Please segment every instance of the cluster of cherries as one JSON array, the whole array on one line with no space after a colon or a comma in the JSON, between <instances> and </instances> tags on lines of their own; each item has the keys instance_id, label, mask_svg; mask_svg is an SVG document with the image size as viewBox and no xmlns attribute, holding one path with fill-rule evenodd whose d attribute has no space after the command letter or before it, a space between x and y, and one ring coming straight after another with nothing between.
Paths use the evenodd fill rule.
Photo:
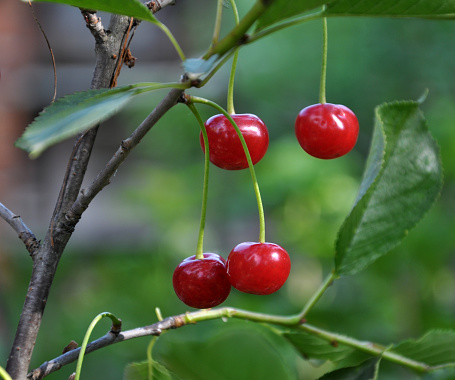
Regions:
<instances>
[{"instance_id":1,"label":"cluster of cherries","mask_svg":"<svg viewBox=\"0 0 455 380\"><path fill-rule=\"evenodd\" d=\"M230 253L226 261L216 253L203 253L204 259L197 259L195 255L187 258L178 265L173 274L173 287L179 299L187 305L196 308L209 308L219 305L228 297L232 286L242 292L260 295L268 295L280 289L289 276L291 265L288 253L277 244L265 242L245 242L237 245ZM357 140L359 125L355 114L346 106L327 103L320 103L302 109L295 120L295 131L298 142L305 151L312 156L322 159L332 159L345 155L353 148ZM235 129L224 115L217 115L208 119L204 125L208 136L210 161L218 167L229 170L248 169L248 162L243 147ZM266 126L257 116L250 114L234 114L232 116L244 138L253 164L259 162L265 154L269 143L269 136ZM200 142L205 151L204 141L201 133Z\"/></svg>"}]
</instances>

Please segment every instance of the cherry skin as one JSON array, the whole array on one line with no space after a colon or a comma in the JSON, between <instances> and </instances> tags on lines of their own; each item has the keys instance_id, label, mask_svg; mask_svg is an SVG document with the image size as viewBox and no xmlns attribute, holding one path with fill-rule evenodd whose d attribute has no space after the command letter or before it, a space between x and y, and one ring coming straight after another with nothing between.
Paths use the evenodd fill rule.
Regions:
<instances>
[{"instance_id":1,"label":"cherry skin","mask_svg":"<svg viewBox=\"0 0 455 380\"><path fill-rule=\"evenodd\" d=\"M291 266L291 262L288 253L279 245L272 243L243 242L237 245L230 253L227 260L227 273L232 286L238 290L247 293L261 295L267 295L273 293L282 287L289 275Z\"/></svg>"},{"instance_id":2,"label":"cherry skin","mask_svg":"<svg viewBox=\"0 0 455 380\"><path fill-rule=\"evenodd\" d=\"M243 147L235 129L224 115L220 114L211 117L205 123L209 144L209 157L211 162L218 167L229 170L236 170L248 168L248 162ZM258 117L252 114L236 114L231 115L241 132L247 145L253 164L259 162L266 153L269 143L269 136L268 131L263 121ZM205 151L205 146L202 133L201 131L200 138L200 143L203 151Z\"/></svg>"},{"instance_id":3,"label":"cherry skin","mask_svg":"<svg viewBox=\"0 0 455 380\"><path fill-rule=\"evenodd\" d=\"M322 159L333 159L347 154L355 145L357 140L359 129L359 124L357 118L353 112L345 106L327 103L319 103L305 108L300 111L295 122L295 131L297 139L303 149L309 154L314 157Z\"/></svg>"},{"instance_id":4,"label":"cherry skin","mask_svg":"<svg viewBox=\"0 0 455 380\"><path fill-rule=\"evenodd\" d=\"M196 259L195 255L187 258L178 265L173 274L173 287L179 299L187 305L196 308L202 309L214 307L222 303L228 296L231 289L231 285L227 276L225 260L217 254L211 253L203 253L204 259Z\"/></svg>"}]
</instances>

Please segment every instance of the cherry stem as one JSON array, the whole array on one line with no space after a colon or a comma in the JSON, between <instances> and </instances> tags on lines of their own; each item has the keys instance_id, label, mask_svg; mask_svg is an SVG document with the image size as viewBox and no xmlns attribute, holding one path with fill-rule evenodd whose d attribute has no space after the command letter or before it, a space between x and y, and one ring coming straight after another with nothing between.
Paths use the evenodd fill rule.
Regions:
<instances>
[{"instance_id":1,"label":"cherry stem","mask_svg":"<svg viewBox=\"0 0 455 380\"><path fill-rule=\"evenodd\" d=\"M89 326L83 340L80 351L76 367L75 380L79 380L83 361L88 341L93 330L95 326L102 318L106 317L110 318L112 322L112 326L111 331L112 333L116 334L120 333L121 325L121 320L116 317L116 316L109 312L101 313L95 317Z\"/></svg>"},{"instance_id":2,"label":"cherry stem","mask_svg":"<svg viewBox=\"0 0 455 380\"><path fill-rule=\"evenodd\" d=\"M238 47L235 51L232 64L229 81L228 87L227 102L227 109L228 113L232 115L235 114L234 102L234 98L233 94L234 90L234 83L239 51ZM237 8L234 0L230 0L233 11L236 25L240 24L239 23L239 16Z\"/></svg>"},{"instance_id":3,"label":"cherry stem","mask_svg":"<svg viewBox=\"0 0 455 380\"><path fill-rule=\"evenodd\" d=\"M326 103L326 83L327 61L328 40L327 19L325 16L323 19L323 50L322 59L321 72L320 85L319 102L322 104Z\"/></svg>"},{"instance_id":4,"label":"cherry stem","mask_svg":"<svg viewBox=\"0 0 455 380\"><path fill-rule=\"evenodd\" d=\"M318 289L308 301L298 316L298 320L300 321L304 320L309 311L310 311L319 300L328 288L328 287L332 285L333 281L337 278L337 276L334 271L332 271Z\"/></svg>"},{"instance_id":5,"label":"cherry stem","mask_svg":"<svg viewBox=\"0 0 455 380\"><path fill-rule=\"evenodd\" d=\"M216 17L215 22L214 32L213 34L211 48L218 42L220 33L222 17L223 5L223 1L225 0L218 0L217 5Z\"/></svg>"},{"instance_id":6,"label":"cherry stem","mask_svg":"<svg viewBox=\"0 0 455 380\"><path fill-rule=\"evenodd\" d=\"M206 219L207 203L208 191L209 169L209 144L208 139L207 132L202 119L199 113L193 103L187 101L187 105L193 114L196 118L200 126L204 141L205 149L204 173L203 188L202 202L200 224L198 240L196 252L196 259L203 259L203 242L205 226Z\"/></svg>"},{"instance_id":7,"label":"cherry stem","mask_svg":"<svg viewBox=\"0 0 455 380\"><path fill-rule=\"evenodd\" d=\"M180 46L175 38L171 32L167 27L167 26L157 20L156 20L152 22L161 29L166 35L176 50L182 62L186 60L186 58Z\"/></svg>"},{"instance_id":8,"label":"cherry stem","mask_svg":"<svg viewBox=\"0 0 455 380\"><path fill-rule=\"evenodd\" d=\"M258 243L265 243L265 219L262 201L261 197L258 183L251 157L247 145L243 136L240 130L235 122L229 113L220 106L214 102L206 99L194 96L190 96L189 103L198 103L205 104L211 106L216 109L224 115L230 122L236 131L239 137L246 156L249 168L253 183L253 185L258 206L259 220L260 229L259 234L259 238Z\"/></svg>"}]
</instances>

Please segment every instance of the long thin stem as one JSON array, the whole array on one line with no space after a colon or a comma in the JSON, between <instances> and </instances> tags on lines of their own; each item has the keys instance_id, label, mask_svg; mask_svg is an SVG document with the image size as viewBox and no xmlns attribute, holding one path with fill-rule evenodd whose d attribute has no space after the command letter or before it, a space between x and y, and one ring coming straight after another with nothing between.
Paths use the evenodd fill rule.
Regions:
<instances>
[{"instance_id":1,"label":"long thin stem","mask_svg":"<svg viewBox=\"0 0 455 380\"><path fill-rule=\"evenodd\" d=\"M320 89L319 98L319 102L322 104L326 103L326 82L327 62L328 40L327 22L327 18L325 16L323 19L323 49L321 69Z\"/></svg>"},{"instance_id":2,"label":"long thin stem","mask_svg":"<svg viewBox=\"0 0 455 380\"><path fill-rule=\"evenodd\" d=\"M234 99L234 82L237 63L238 59L239 50L238 47L235 51L232 64L229 81L228 87L227 102L227 112L231 115L235 114Z\"/></svg>"},{"instance_id":3,"label":"long thin stem","mask_svg":"<svg viewBox=\"0 0 455 380\"><path fill-rule=\"evenodd\" d=\"M239 137L246 156L249 167L250 173L252 178L254 190L257 201L259 217L259 223L260 227L259 236L259 242L264 244L265 240L265 219L262 201L261 197L258 183L251 157L247 145L243 136L240 130L235 122L229 113L220 106L214 102L203 98L192 96L189 101L208 105L216 109L220 112L229 120L231 124L235 129Z\"/></svg>"},{"instance_id":4,"label":"long thin stem","mask_svg":"<svg viewBox=\"0 0 455 380\"><path fill-rule=\"evenodd\" d=\"M212 47L218 42L221 28L222 15L223 7L223 0L218 0L217 3L217 9L216 13L214 30L212 38L212 42L211 47Z\"/></svg>"},{"instance_id":5,"label":"long thin stem","mask_svg":"<svg viewBox=\"0 0 455 380\"><path fill-rule=\"evenodd\" d=\"M175 38L171 32L167 27L167 26L157 20L153 23L156 25L164 32L169 39L176 50L181 60L181 61L185 61L186 58L180 46Z\"/></svg>"},{"instance_id":6,"label":"long thin stem","mask_svg":"<svg viewBox=\"0 0 455 380\"><path fill-rule=\"evenodd\" d=\"M187 105L193 114L196 118L200 126L204 141L205 149L204 172L203 189L202 202L200 224L198 240L196 254L196 259L203 259L203 240L205 227L207 206L208 189L209 171L210 164L209 155L209 143L207 133L202 118L193 103L187 103Z\"/></svg>"},{"instance_id":7,"label":"long thin stem","mask_svg":"<svg viewBox=\"0 0 455 380\"><path fill-rule=\"evenodd\" d=\"M303 321L308 313L322 296L328 288L328 287L332 285L333 282L337 277L333 271L332 271L330 275L328 275L324 282L321 285L318 290L317 290L306 304L299 315L299 321Z\"/></svg>"},{"instance_id":8,"label":"long thin stem","mask_svg":"<svg viewBox=\"0 0 455 380\"><path fill-rule=\"evenodd\" d=\"M121 321L111 313L107 312L103 312L105 313L101 313L95 317L89 326L83 340L80 351L76 367L76 371L75 380L79 380L83 361L87 345L91 334L96 324L103 318L107 317L111 319L113 324L112 330L115 330L118 334L120 331Z\"/></svg>"}]
</instances>

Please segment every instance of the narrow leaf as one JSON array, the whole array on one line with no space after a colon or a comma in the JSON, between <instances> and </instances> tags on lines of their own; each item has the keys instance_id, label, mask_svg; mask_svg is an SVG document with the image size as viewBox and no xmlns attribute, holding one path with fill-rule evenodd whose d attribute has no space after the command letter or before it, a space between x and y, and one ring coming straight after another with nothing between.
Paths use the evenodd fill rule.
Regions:
<instances>
[{"instance_id":1,"label":"narrow leaf","mask_svg":"<svg viewBox=\"0 0 455 380\"><path fill-rule=\"evenodd\" d=\"M417 102L410 101L380 105L376 110L376 119L371 148L364 175L354 207L340 229L336 244L335 267L337 275L351 275L363 269L398 245L407 234L432 206L440 192L442 184L442 168L437 145L427 129L426 122Z\"/></svg>"},{"instance_id":2,"label":"narrow leaf","mask_svg":"<svg viewBox=\"0 0 455 380\"><path fill-rule=\"evenodd\" d=\"M455 0L422 0L418 1L412 0L339 0L328 3L325 14L328 16L374 16L397 17L417 17L432 18L455 19Z\"/></svg>"},{"instance_id":3,"label":"narrow leaf","mask_svg":"<svg viewBox=\"0 0 455 380\"><path fill-rule=\"evenodd\" d=\"M423 362L431 366L437 366L445 364L451 364L455 367L455 330L433 330L416 340L407 340L393 347L392 350L397 353L417 361Z\"/></svg>"},{"instance_id":4,"label":"narrow leaf","mask_svg":"<svg viewBox=\"0 0 455 380\"><path fill-rule=\"evenodd\" d=\"M318 380L376 380L378 373L379 365L381 358L377 357L368 360L358 366L354 367L342 368L324 375Z\"/></svg>"},{"instance_id":5,"label":"narrow leaf","mask_svg":"<svg viewBox=\"0 0 455 380\"><path fill-rule=\"evenodd\" d=\"M112 89L100 89L81 92L63 97L44 109L39 115L27 128L23 134L16 142L16 146L28 152L31 158L36 158L47 148L70 137L87 130L105 120L121 110L133 96L149 91L165 88L185 88L186 84L170 83L166 84L158 83L141 83L133 85L125 86Z\"/></svg>"},{"instance_id":6,"label":"narrow leaf","mask_svg":"<svg viewBox=\"0 0 455 380\"><path fill-rule=\"evenodd\" d=\"M275 0L261 16L257 21L256 27L256 31L263 29L276 23L282 21L286 19L295 17L318 7L319 7L328 2L328 0L315 0L299 1L279 0Z\"/></svg>"},{"instance_id":7,"label":"narrow leaf","mask_svg":"<svg viewBox=\"0 0 455 380\"><path fill-rule=\"evenodd\" d=\"M59 3L73 6L84 9L88 9L107 12L122 15L128 16L156 23L157 21L152 12L143 4L138 0L127 0L129 1L121 0L32 0L37 1Z\"/></svg>"}]
</instances>

